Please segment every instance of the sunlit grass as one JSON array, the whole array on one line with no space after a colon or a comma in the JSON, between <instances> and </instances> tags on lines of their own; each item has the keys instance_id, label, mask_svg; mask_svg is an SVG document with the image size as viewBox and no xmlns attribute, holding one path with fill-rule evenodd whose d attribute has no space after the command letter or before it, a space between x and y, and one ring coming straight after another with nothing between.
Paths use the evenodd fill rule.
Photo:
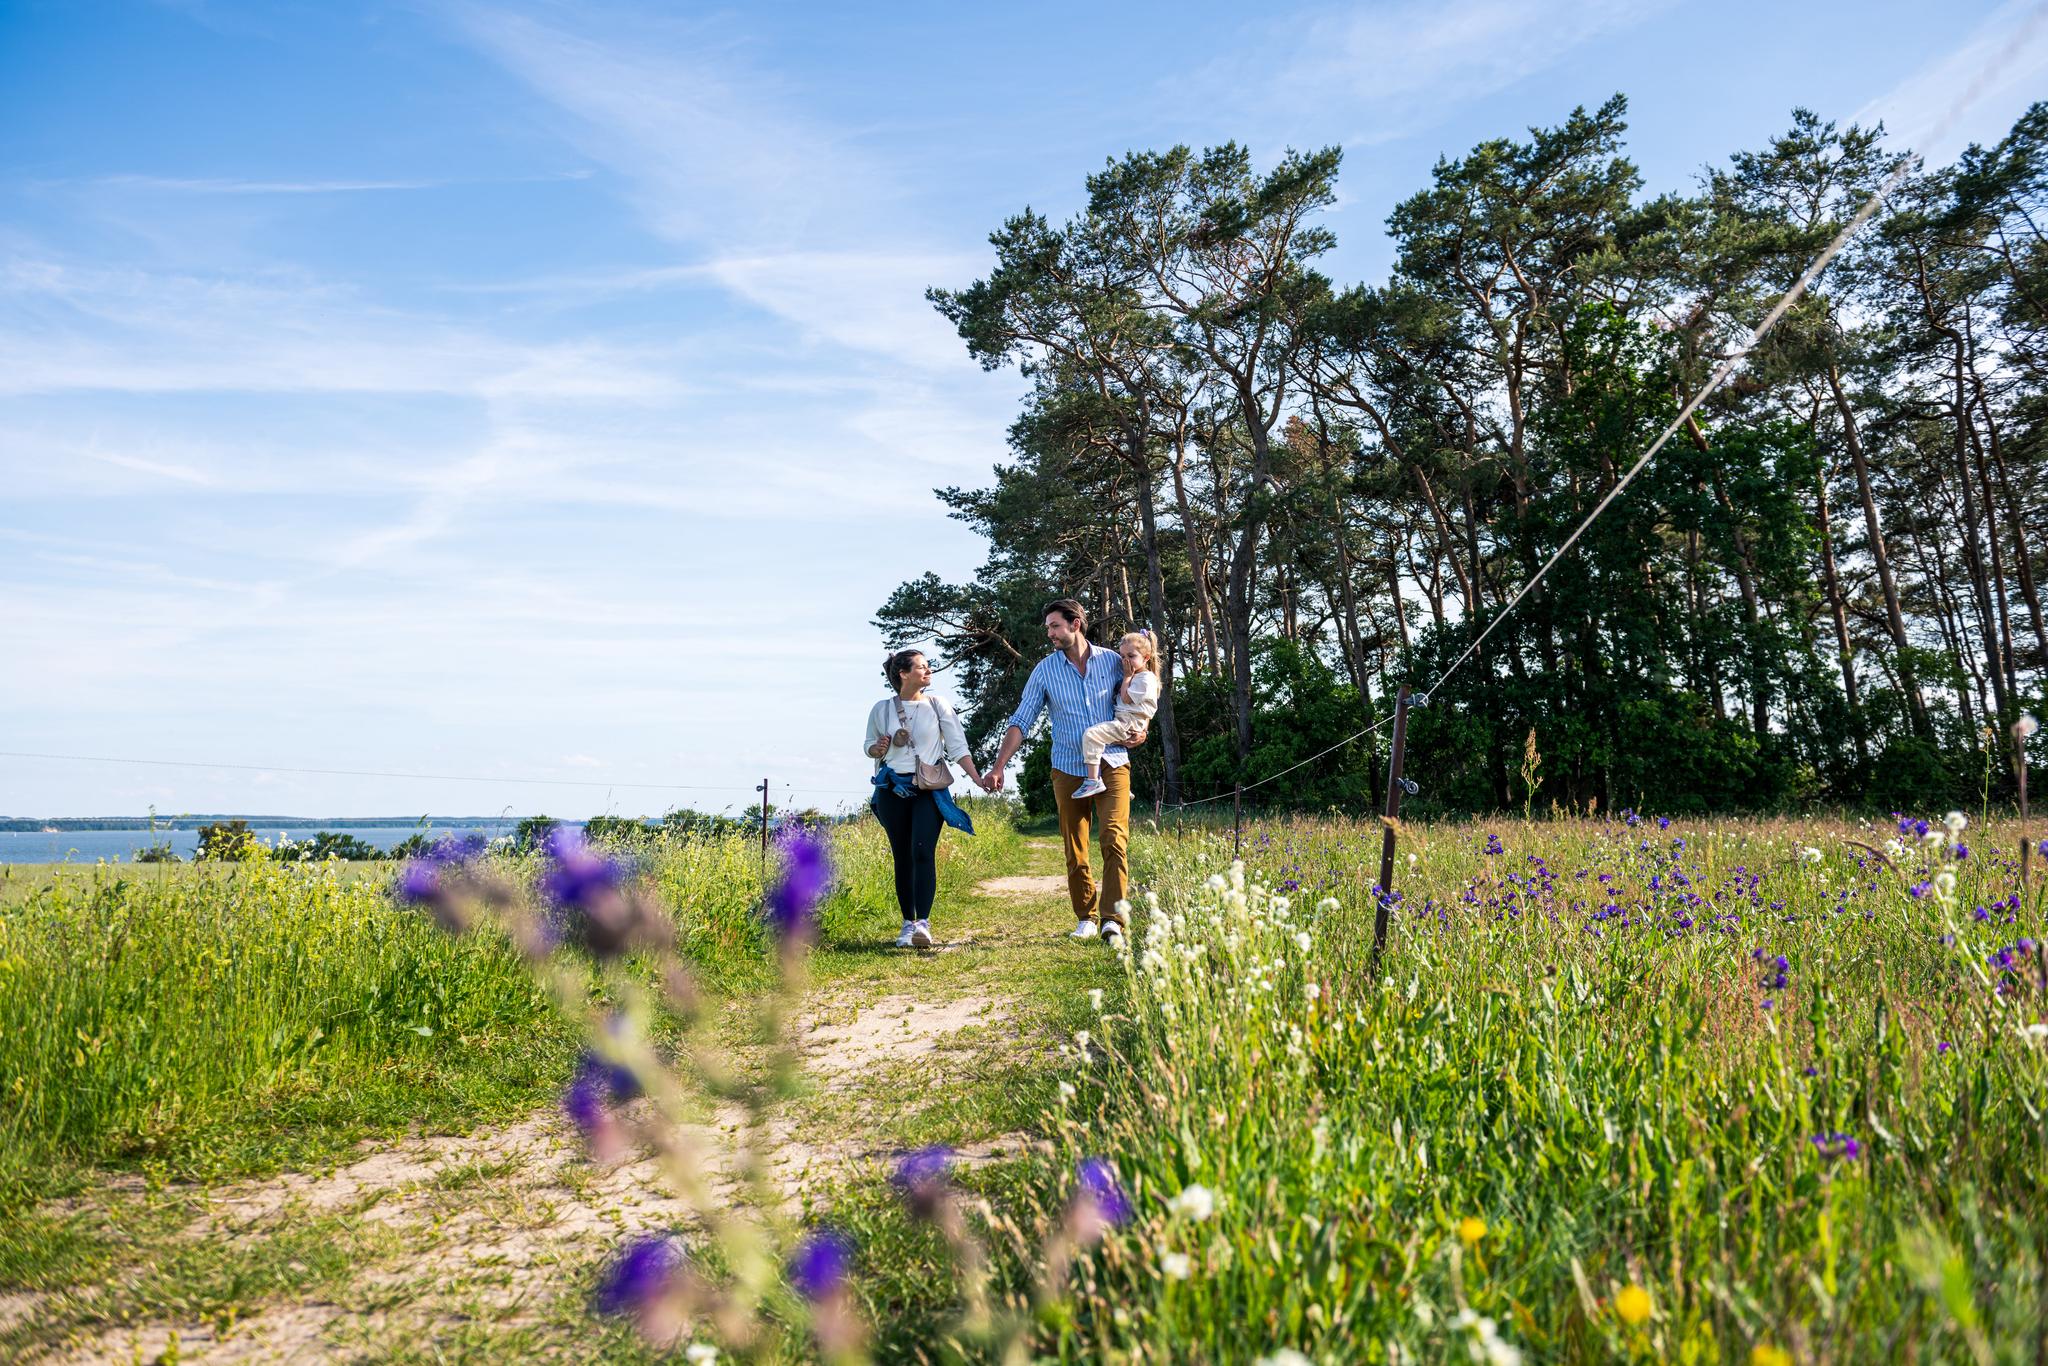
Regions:
<instances>
[{"instance_id":1,"label":"sunlit grass","mask_svg":"<svg viewBox=\"0 0 2048 1366\"><path fill-rule=\"evenodd\" d=\"M1159 895L1099 1031L1116 1056L1072 1071L1081 1088L1067 1149L1114 1156L1137 1195L1142 1218L1099 1259L1100 1299L1083 1320L1088 1352L1162 1346L1224 1360L1285 1346L1328 1360L1476 1358L1746 1360L1755 1347L1816 1359L1952 1358L2032 1342L2041 1322L2043 1080L2039 883L2016 903L2015 832L1968 830L1965 861L1887 826L1794 822L1457 824L1403 832L1388 950L1371 958L1378 829L1310 820L1252 830L1242 890L1232 881L1229 833L1190 831L1140 841L1141 874ZM1167 1203L1192 1185L1214 1194L1215 1214L1200 1222ZM1957 872L1953 905L1943 905L1938 873Z\"/></svg>"}]
</instances>

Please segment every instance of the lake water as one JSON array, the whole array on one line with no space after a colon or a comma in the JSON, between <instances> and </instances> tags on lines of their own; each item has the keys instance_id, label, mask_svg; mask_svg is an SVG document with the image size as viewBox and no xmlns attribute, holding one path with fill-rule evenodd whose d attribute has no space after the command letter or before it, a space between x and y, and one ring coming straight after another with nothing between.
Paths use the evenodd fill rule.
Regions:
<instances>
[{"instance_id":1,"label":"lake water","mask_svg":"<svg viewBox=\"0 0 2048 1366\"><path fill-rule=\"evenodd\" d=\"M138 851L166 840L182 859L190 860L197 848L198 831L185 829L152 833L146 829L39 832L0 831L0 863L48 863L69 862L89 865L103 860L129 862ZM350 827L338 830L381 849L387 849L421 830L416 824L370 827ZM430 834L480 832L490 838L512 833L513 823L484 822L471 826L434 826ZM276 845L280 829L251 824L252 831L266 844ZM320 831L316 826L283 831L295 842L311 840Z\"/></svg>"}]
</instances>

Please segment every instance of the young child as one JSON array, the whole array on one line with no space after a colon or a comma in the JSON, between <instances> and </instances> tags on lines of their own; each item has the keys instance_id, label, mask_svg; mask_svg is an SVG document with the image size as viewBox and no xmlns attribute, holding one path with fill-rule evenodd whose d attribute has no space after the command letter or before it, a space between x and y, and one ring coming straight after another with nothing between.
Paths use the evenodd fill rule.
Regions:
<instances>
[{"instance_id":1,"label":"young child","mask_svg":"<svg viewBox=\"0 0 2048 1366\"><path fill-rule=\"evenodd\" d=\"M1154 644L1148 632L1131 632L1122 637L1118 646L1125 674L1113 719L1087 728L1083 733L1081 747L1088 777L1072 794L1076 800L1102 794L1107 789L1100 778L1101 757L1108 746L1129 742L1138 731L1146 727L1158 708L1161 691Z\"/></svg>"}]
</instances>

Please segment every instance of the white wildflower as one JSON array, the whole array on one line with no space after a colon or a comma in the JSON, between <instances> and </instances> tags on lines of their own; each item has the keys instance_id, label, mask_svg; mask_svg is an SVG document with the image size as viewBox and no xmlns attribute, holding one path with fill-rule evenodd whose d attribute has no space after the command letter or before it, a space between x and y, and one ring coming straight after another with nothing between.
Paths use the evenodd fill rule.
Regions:
<instances>
[{"instance_id":1,"label":"white wildflower","mask_svg":"<svg viewBox=\"0 0 2048 1366\"><path fill-rule=\"evenodd\" d=\"M2020 1027L2019 1033L2030 1042L2041 1043L2048 1040L2048 1023L2037 1022Z\"/></svg>"},{"instance_id":2,"label":"white wildflower","mask_svg":"<svg viewBox=\"0 0 2048 1366\"><path fill-rule=\"evenodd\" d=\"M1945 868L1936 874L1933 881L1936 894L1944 901L1953 900L1957 889L1957 878L1953 871Z\"/></svg>"},{"instance_id":3,"label":"white wildflower","mask_svg":"<svg viewBox=\"0 0 2048 1366\"><path fill-rule=\"evenodd\" d=\"M1254 1366L1315 1366L1310 1358L1291 1348L1282 1348L1270 1355L1258 1358Z\"/></svg>"},{"instance_id":4,"label":"white wildflower","mask_svg":"<svg viewBox=\"0 0 2048 1366\"><path fill-rule=\"evenodd\" d=\"M1079 1030L1074 1033L1074 1041L1077 1048L1081 1053L1086 1054L1089 1050L1092 1038L1091 1033L1086 1030Z\"/></svg>"},{"instance_id":5,"label":"white wildflower","mask_svg":"<svg viewBox=\"0 0 2048 1366\"><path fill-rule=\"evenodd\" d=\"M1100 1012L1103 1006L1104 992L1101 988L1088 989L1087 995L1090 1005L1093 1010Z\"/></svg>"},{"instance_id":6,"label":"white wildflower","mask_svg":"<svg viewBox=\"0 0 2048 1366\"><path fill-rule=\"evenodd\" d=\"M1230 865L1229 874L1230 887L1241 893L1245 886L1245 865L1240 858Z\"/></svg>"},{"instance_id":7,"label":"white wildflower","mask_svg":"<svg viewBox=\"0 0 2048 1366\"><path fill-rule=\"evenodd\" d=\"M1060 1100L1064 1103L1073 1101L1078 1096L1077 1088L1069 1082L1063 1080L1058 1083L1058 1091Z\"/></svg>"},{"instance_id":8,"label":"white wildflower","mask_svg":"<svg viewBox=\"0 0 2048 1366\"><path fill-rule=\"evenodd\" d=\"M1273 914L1280 917L1286 916L1292 907L1289 897L1277 895L1269 898L1269 906Z\"/></svg>"},{"instance_id":9,"label":"white wildflower","mask_svg":"<svg viewBox=\"0 0 2048 1366\"><path fill-rule=\"evenodd\" d=\"M712 1344L697 1342L690 1345L684 1353L686 1361L699 1364L715 1362L719 1355L719 1349Z\"/></svg>"},{"instance_id":10,"label":"white wildflower","mask_svg":"<svg viewBox=\"0 0 2048 1366\"><path fill-rule=\"evenodd\" d=\"M1952 810L1943 818L1943 825L1953 834L1959 834L1967 827L1968 821L1966 815L1959 810Z\"/></svg>"},{"instance_id":11,"label":"white wildflower","mask_svg":"<svg viewBox=\"0 0 2048 1366\"><path fill-rule=\"evenodd\" d=\"M1321 994L1321 988L1319 983L1312 981L1306 984L1304 988L1306 999L1312 1003L1318 1000Z\"/></svg>"},{"instance_id":12,"label":"white wildflower","mask_svg":"<svg viewBox=\"0 0 2048 1366\"><path fill-rule=\"evenodd\" d=\"M1212 1193L1204 1186L1192 1183L1169 1202L1169 1210L1196 1223L1206 1221L1214 1212L1216 1202Z\"/></svg>"},{"instance_id":13,"label":"white wildflower","mask_svg":"<svg viewBox=\"0 0 2048 1366\"><path fill-rule=\"evenodd\" d=\"M1228 884L1221 874L1212 874L1207 880L1206 885L1212 892L1222 892Z\"/></svg>"},{"instance_id":14,"label":"white wildflower","mask_svg":"<svg viewBox=\"0 0 2048 1366\"><path fill-rule=\"evenodd\" d=\"M1294 941L1302 954L1308 954L1312 942L1310 934L1306 931L1298 931L1294 937Z\"/></svg>"},{"instance_id":15,"label":"white wildflower","mask_svg":"<svg viewBox=\"0 0 2048 1366\"><path fill-rule=\"evenodd\" d=\"M1326 914L1336 912L1341 908L1338 900L1333 897L1326 897L1317 903L1317 911Z\"/></svg>"},{"instance_id":16,"label":"white wildflower","mask_svg":"<svg viewBox=\"0 0 2048 1366\"><path fill-rule=\"evenodd\" d=\"M1810 863L1819 863L1823 860L1824 854L1819 848L1812 846L1803 846L1800 855L1803 860Z\"/></svg>"},{"instance_id":17,"label":"white wildflower","mask_svg":"<svg viewBox=\"0 0 2048 1366\"><path fill-rule=\"evenodd\" d=\"M1161 1270L1168 1279L1177 1280L1188 1280L1192 1270L1191 1261L1187 1254L1178 1252L1167 1252L1162 1255L1160 1261Z\"/></svg>"},{"instance_id":18,"label":"white wildflower","mask_svg":"<svg viewBox=\"0 0 2048 1366\"><path fill-rule=\"evenodd\" d=\"M1132 907L1130 902L1126 899L1118 899L1114 904L1114 918L1121 924L1128 924L1131 916Z\"/></svg>"}]
</instances>

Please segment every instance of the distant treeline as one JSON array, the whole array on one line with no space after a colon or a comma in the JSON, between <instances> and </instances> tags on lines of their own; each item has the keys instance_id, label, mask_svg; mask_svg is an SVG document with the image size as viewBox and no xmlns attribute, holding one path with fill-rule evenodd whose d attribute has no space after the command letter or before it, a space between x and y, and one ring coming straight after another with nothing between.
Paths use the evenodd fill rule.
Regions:
<instances>
[{"instance_id":1,"label":"distant treeline","mask_svg":"<svg viewBox=\"0 0 2048 1366\"><path fill-rule=\"evenodd\" d=\"M291 840L281 826L282 839L267 845L247 818L227 818L199 827L195 862L287 861L298 862L397 860L426 856L440 841L461 837L460 828L422 829L384 850L344 831L325 829L306 840ZM755 808L736 818L677 807L656 819L604 815L579 823L585 840L627 850L662 837L673 839L710 839L760 832L763 814ZM502 846L517 854L540 848L558 826L578 824L540 815L521 819L509 835L499 837ZM767 812L771 825L829 823L832 818L814 810L779 813L771 806ZM136 862L178 862L182 860L166 840L137 852Z\"/></svg>"}]
</instances>

